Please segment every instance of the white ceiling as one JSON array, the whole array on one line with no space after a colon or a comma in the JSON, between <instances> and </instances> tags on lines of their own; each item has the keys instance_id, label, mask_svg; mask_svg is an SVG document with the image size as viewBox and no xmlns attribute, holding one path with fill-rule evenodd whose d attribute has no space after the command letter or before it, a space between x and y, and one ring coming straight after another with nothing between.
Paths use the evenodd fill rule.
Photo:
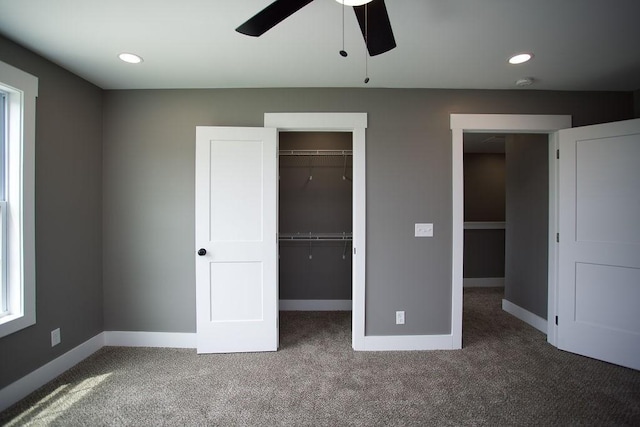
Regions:
<instances>
[{"instance_id":1,"label":"white ceiling","mask_svg":"<svg viewBox=\"0 0 640 427\"><path fill-rule=\"evenodd\" d=\"M0 33L105 89L156 88L321 87L362 87L365 74L365 48L354 13L347 8L345 18L345 47L350 56L343 58L337 53L342 47L342 7L334 0L316 0L259 38L248 37L235 32L235 28L269 4L269 0L0 0ZM556 90L635 90L640 88L640 0L385 0L398 47L392 51L368 59L369 87L409 88L514 89L516 79L531 76L537 81L527 89ZM527 64L513 66L506 62L510 55L522 51L533 51L536 57ZM116 58L120 52L132 52L143 56L144 62L138 65L125 64Z\"/></svg>"}]
</instances>

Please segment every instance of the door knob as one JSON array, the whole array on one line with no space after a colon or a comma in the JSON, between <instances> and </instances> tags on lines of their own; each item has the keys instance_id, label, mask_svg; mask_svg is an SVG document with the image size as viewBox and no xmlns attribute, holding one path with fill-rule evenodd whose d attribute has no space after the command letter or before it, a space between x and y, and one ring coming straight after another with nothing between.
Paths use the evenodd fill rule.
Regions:
<instances>
[{"instance_id":1,"label":"door knob","mask_svg":"<svg viewBox=\"0 0 640 427\"><path fill-rule=\"evenodd\" d=\"M197 253L200 256L202 256L206 255L207 251L203 248L199 249Z\"/></svg>"}]
</instances>

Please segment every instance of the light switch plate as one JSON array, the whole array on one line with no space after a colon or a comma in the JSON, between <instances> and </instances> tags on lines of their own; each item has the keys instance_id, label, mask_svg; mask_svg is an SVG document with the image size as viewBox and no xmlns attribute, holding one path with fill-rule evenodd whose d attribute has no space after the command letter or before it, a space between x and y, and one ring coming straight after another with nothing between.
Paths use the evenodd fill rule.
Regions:
<instances>
[{"instance_id":1,"label":"light switch plate","mask_svg":"<svg viewBox=\"0 0 640 427\"><path fill-rule=\"evenodd\" d=\"M433 237L433 224L431 223L416 223L415 226L415 237Z\"/></svg>"}]
</instances>

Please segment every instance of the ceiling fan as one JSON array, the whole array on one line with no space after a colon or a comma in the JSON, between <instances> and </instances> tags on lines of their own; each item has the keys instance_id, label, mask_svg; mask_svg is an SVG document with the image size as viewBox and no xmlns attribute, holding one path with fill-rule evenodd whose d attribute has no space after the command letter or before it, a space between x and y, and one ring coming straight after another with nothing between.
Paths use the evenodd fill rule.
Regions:
<instances>
[{"instance_id":1,"label":"ceiling fan","mask_svg":"<svg viewBox=\"0 0 640 427\"><path fill-rule=\"evenodd\" d=\"M382 54L396 47L396 44L384 0L335 0L340 3L353 7L370 56ZM276 0L237 28L236 31L243 34L256 37L260 36L314 0Z\"/></svg>"}]
</instances>

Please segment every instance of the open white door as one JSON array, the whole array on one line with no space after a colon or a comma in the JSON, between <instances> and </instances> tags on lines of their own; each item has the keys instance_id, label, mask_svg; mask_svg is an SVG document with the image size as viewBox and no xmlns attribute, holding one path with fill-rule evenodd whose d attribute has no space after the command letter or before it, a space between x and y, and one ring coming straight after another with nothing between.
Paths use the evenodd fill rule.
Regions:
<instances>
[{"instance_id":1,"label":"open white door","mask_svg":"<svg viewBox=\"0 0 640 427\"><path fill-rule=\"evenodd\" d=\"M277 250L277 130L270 128L196 127L196 279L197 353L213 353L275 351L278 345Z\"/></svg>"},{"instance_id":2,"label":"open white door","mask_svg":"<svg viewBox=\"0 0 640 427\"><path fill-rule=\"evenodd\" d=\"M559 223L558 348L635 369L640 369L640 259L640 119L570 129L559 131L560 158L559 163Z\"/></svg>"}]
</instances>

